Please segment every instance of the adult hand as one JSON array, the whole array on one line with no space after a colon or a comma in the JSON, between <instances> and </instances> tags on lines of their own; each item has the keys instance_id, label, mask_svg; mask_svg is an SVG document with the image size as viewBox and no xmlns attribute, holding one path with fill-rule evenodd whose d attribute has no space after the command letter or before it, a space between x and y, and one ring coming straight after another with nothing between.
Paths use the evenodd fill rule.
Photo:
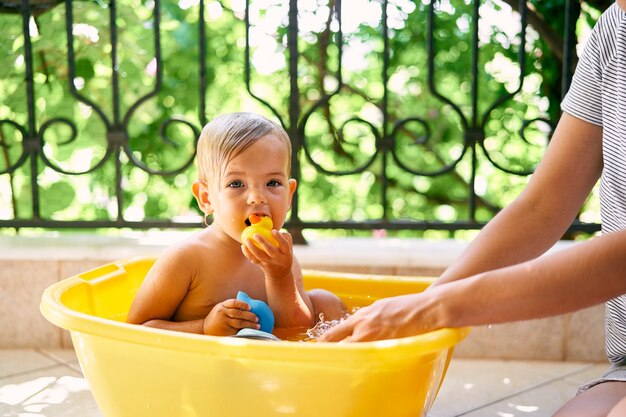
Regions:
<instances>
[{"instance_id":1,"label":"adult hand","mask_svg":"<svg viewBox=\"0 0 626 417\"><path fill-rule=\"evenodd\" d=\"M347 319L331 329L320 337L319 342L326 342L347 341L351 342L381 340L411 336L427 332L442 327L436 323L434 307L436 304L431 301L430 297L420 294L412 294L378 300L371 305L360 309Z\"/></svg>"},{"instance_id":2,"label":"adult hand","mask_svg":"<svg viewBox=\"0 0 626 417\"><path fill-rule=\"evenodd\" d=\"M234 299L229 299L215 305L204 320L203 327L203 333L207 335L226 336L233 335L243 328L259 329L258 318L255 314L250 311L250 306L246 303L240 300Z\"/></svg>"},{"instance_id":3,"label":"adult hand","mask_svg":"<svg viewBox=\"0 0 626 417\"><path fill-rule=\"evenodd\" d=\"M250 239L242 243L242 250L245 256L253 263L259 265L268 279L280 280L287 276L290 276L293 262L293 249L292 238L290 234L286 232L280 232L274 229L272 235L279 245L277 246L272 245L269 241L259 234L254 235L254 239L262 248L257 247Z\"/></svg>"}]
</instances>

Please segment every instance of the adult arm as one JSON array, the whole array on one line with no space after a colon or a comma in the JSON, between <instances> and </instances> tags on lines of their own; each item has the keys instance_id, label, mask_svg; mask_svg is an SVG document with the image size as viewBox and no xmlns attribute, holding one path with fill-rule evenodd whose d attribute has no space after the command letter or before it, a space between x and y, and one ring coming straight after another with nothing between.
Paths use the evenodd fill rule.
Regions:
<instances>
[{"instance_id":1,"label":"adult arm","mask_svg":"<svg viewBox=\"0 0 626 417\"><path fill-rule=\"evenodd\" d=\"M623 235L603 237L556 254L533 260L554 244L568 227L599 177L602 167L601 128L564 113L545 155L525 190L513 203L494 218L455 263L445 272L437 283L423 294L410 295L381 300L361 310L322 337L321 341L347 340L374 340L412 335L442 327L475 325L535 318L586 307L620 294L619 261L620 254L625 259ZM596 276L615 280L604 288L596 282L582 282L584 278L593 281ZM598 292L591 294L589 286Z\"/></svg>"},{"instance_id":2,"label":"adult arm","mask_svg":"<svg viewBox=\"0 0 626 417\"><path fill-rule=\"evenodd\" d=\"M361 309L343 323L322 336L321 341L337 341L341 340L360 341L387 339L413 335L445 327L458 327L499 323L537 318L570 312L606 301L626 292L626 230L596 238L568 249L516 265L490 271L457 281L441 284L427 292L379 300L369 307Z\"/></svg>"}]
</instances>

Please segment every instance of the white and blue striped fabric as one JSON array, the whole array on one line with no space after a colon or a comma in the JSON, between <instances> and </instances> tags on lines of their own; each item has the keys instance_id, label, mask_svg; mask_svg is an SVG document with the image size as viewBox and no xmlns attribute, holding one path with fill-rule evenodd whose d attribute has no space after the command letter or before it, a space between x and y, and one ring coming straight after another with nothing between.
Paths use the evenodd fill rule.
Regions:
<instances>
[{"instance_id":1,"label":"white and blue striped fabric","mask_svg":"<svg viewBox=\"0 0 626 417\"><path fill-rule=\"evenodd\" d=\"M579 62L569 90L561 105L562 110L578 118L603 127L603 153L604 165L601 180L600 190L602 233L609 233L625 229L626 225L626 12L613 3L600 18L592 32ZM606 349L609 360L614 364L626 364L626 294L606 302ZM594 277L602 286L601 277Z\"/></svg>"}]
</instances>

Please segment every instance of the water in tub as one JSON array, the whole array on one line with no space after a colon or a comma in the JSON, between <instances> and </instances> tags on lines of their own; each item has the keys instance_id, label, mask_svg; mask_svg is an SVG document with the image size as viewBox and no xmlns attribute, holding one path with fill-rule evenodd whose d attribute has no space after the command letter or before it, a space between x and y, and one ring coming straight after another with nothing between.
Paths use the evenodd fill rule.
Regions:
<instances>
[{"instance_id":1,"label":"water in tub","mask_svg":"<svg viewBox=\"0 0 626 417\"><path fill-rule=\"evenodd\" d=\"M333 320L324 320L324 313L320 313L318 322L311 328L280 329L274 329L274 333L280 340L299 342L316 342L322 335L333 327L340 323L355 312L353 310L352 312L346 313L344 317Z\"/></svg>"}]
</instances>

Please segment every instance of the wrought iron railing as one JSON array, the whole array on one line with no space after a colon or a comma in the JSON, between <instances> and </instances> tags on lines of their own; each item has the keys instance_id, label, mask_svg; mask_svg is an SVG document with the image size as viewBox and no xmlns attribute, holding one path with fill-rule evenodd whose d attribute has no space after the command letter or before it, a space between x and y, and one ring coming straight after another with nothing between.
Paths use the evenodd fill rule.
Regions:
<instances>
[{"instance_id":1,"label":"wrought iron railing","mask_svg":"<svg viewBox=\"0 0 626 417\"><path fill-rule=\"evenodd\" d=\"M481 164L509 176L526 177L534 171L527 161L507 166L506 152L487 146L490 124L516 103L529 75L529 10L525 1L474 2L419 2L383 0L358 4L378 7L381 14L378 25L370 25L371 37L379 40L377 76L365 80L380 87L376 99L350 85L345 74L347 44L343 27L345 13L357 13L349 1L328 0L325 26L313 34L317 42L327 42L320 55L307 61L324 67L317 90L303 83L303 59L307 58L300 26L303 13L297 0L288 0L287 23L279 25L277 36L284 46L285 68L278 71L280 79L285 79L287 103L279 104L253 65L255 34L250 1L245 1L245 10L229 10L226 4L201 0L192 3L197 10L196 35L198 49L194 68L188 68L197 83L197 97L191 99L197 109L197 120L172 114L159 120L160 144L176 144L168 135L170 129L181 129L195 139L208 119L219 112L209 111L207 94L219 87L216 74L221 70L217 54L209 50L207 28L207 4L232 13L244 26L241 73L230 74L244 82L248 96L286 128L293 142L293 174L303 191L318 185L308 184L303 165L324 177L350 177L373 171L374 183L366 193L376 193L376 214L317 218L302 212L302 194L295 195L288 227L295 232L308 228L365 230L370 229L456 230L481 228L489 216L476 214L478 205L487 206L493 215L501 206L482 197L476 180ZM170 61L163 57L161 17L166 0L149 0L140 5L153 13L144 23L150 33L153 57L149 64L153 71L151 89L132 101L124 100L126 90L120 85L124 70L120 64L118 31L129 24L120 21L119 8L134 4L115 0L99 5L101 16L108 21L110 98L108 107L81 91L80 63L75 51L76 25L74 9L80 2L64 1L0 0L1 10L21 20L21 33L10 40L22 39L23 85L19 84L24 108L5 108L0 114L0 142L4 155L4 165L0 165L4 211L0 216L0 227L87 228L116 227L142 228L197 227L200 219L178 220L146 215L134 220L125 213L129 197L124 191L131 167L151 176L172 177L191 174L194 152L178 157L176 168L153 167L147 160L150 150L136 151L131 126L140 109L164 90L164 69ZM81 169L69 169L48 154L46 139L48 131L65 129L66 138L58 141L58 147L74 142L80 131L77 118L44 114L37 103L45 84L35 82L48 68L33 52L33 40L40 38L44 23L37 20L43 13L64 16L67 62L66 92L103 126L101 139L106 141L98 160ZM487 44L481 39L480 24L485 7L508 7L512 8L510 15L519 29L515 38L517 84L492 94L485 104L481 104L485 73L481 53ZM111 208L107 213L84 218L42 213L42 184L48 174L87 177L109 168ZM403 203L401 193L412 187L391 191L399 183L398 176L429 179L454 176L465 185L464 213L447 222L433 218L404 218L391 206ZM421 12L424 25L410 45L421 45L426 61L404 63L403 72L427 74L419 91L427 91L436 115L403 114L391 84L401 65L400 37L411 35L410 16ZM468 10L455 17L457 28L464 25L468 41L469 68L459 86L443 88L438 75L443 73L440 50L442 10L454 6ZM561 61L560 93L552 94L552 108L558 107L558 98L567 90L575 62L575 24L580 12L579 2L564 1L562 45L551 52ZM525 135L529 127L544 135L546 144L559 112L544 109L528 119L524 114L518 122L517 139L530 144ZM353 93L376 110L370 120L361 114L345 115L335 123L339 98ZM344 144L368 148L367 155L329 163L318 155L324 147L345 151ZM437 154L432 143L443 120L453 120L446 141L454 143ZM318 143L325 134L308 132L320 120L327 124L331 144ZM575 221L570 230L598 231L598 225ZM20 200L27 200L27 214L17 213ZM15 182L19 172L24 183L18 196ZM12 80L0 79L5 93ZM419 161L411 159L415 148L420 148ZM555 81L543 79L544 91ZM426 163L426 152L436 155ZM402 23L390 28L394 18ZM262 94L255 88L264 85ZM4 63L16 57L4 57ZM309 100L302 99L314 91ZM505 146L500 139L498 149Z\"/></svg>"}]
</instances>

